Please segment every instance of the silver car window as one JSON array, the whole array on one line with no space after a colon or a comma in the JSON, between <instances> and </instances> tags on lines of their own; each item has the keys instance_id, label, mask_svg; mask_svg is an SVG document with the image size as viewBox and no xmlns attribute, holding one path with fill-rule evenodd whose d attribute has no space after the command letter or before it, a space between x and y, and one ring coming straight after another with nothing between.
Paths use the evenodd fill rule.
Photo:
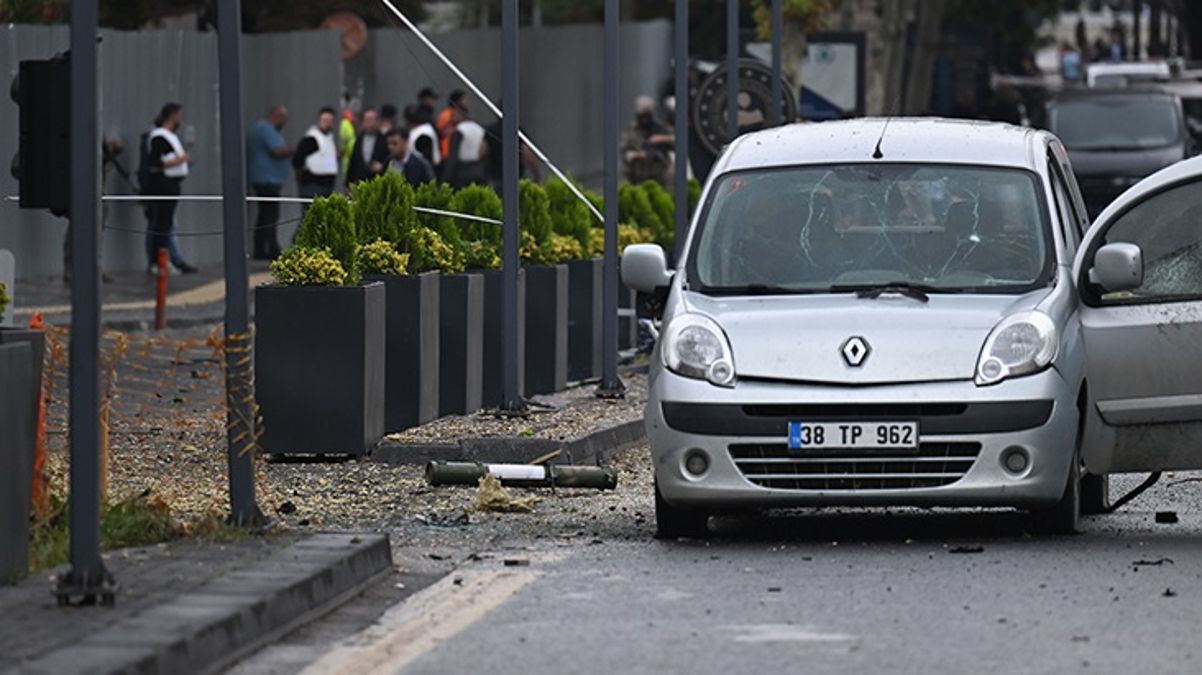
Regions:
<instances>
[{"instance_id":1,"label":"silver car window","mask_svg":"<svg viewBox=\"0 0 1202 675\"><path fill-rule=\"evenodd\" d=\"M1125 242L1139 245L1142 251L1145 270L1143 284L1133 291L1104 295L1102 301L1114 303L1150 302L1202 298L1202 182L1191 182L1170 188L1141 202L1116 220L1105 235L1105 243Z\"/></svg>"},{"instance_id":2,"label":"silver car window","mask_svg":"<svg viewBox=\"0 0 1202 675\"><path fill-rule=\"evenodd\" d=\"M949 291L1022 292L1049 282L1051 247L1043 192L1033 174L1020 170L951 165L881 163L832 167L796 167L735 173L721 178L711 194L690 261L690 278L711 289L731 289L750 286L818 292L842 285L894 283L911 283Z\"/></svg>"}]
</instances>

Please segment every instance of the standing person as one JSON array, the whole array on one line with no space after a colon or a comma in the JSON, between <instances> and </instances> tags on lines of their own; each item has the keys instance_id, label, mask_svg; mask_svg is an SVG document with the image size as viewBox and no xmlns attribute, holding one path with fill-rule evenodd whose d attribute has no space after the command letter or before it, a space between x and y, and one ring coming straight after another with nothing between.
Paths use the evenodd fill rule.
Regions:
<instances>
[{"instance_id":1,"label":"standing person","mask_svg":"<svg viewBox=\"0 0 1202 675\"><path fill-rule=\"evenodd\" d=\"M494 124L487 128L487 140L489 148L487 155L488 174L490 182L499 193L502 189L503 173L503 150L504 146L503 119L498 119ZM542 182L541 170L537 158L526 142L519 141L519 178L528 178L536 182Z\"/></svg>"},{"instance_id":2,"label":"standing person","mask_svg":"<svg viewBox=\"0 0 1202 675\"><path fill-rule=\"evenodd\" d=\"M286 142L281 132L286 123L288 114L285 106L275 105L269 111L266 117L255 124L248 133L247 146L249 180L254 194L259 197L278 198L289 175L289 158L294 151ZM278 202L259 202L253 238L253 257L257 260L274 260L281 252L277 234L280 207Z\"/></svg>"},{"instance_id":3,"label":"standing person","mask_svg":"<svg viewBox=\"0 0 1202 675\"><path fill-rule=\"evenodd\" d=\"M433 124L439 133L441 155L445 159L450 157L450 144L459 120L465 116L468 110L466 93L461 90L456 90L451 93L446 108L439 112Z\"/></svg>"},{"instance_id":4,"label":"standing person","mask_svg":"<svg viewBox=\"0 0 1202 675\"><path fill-rule=\"evenodd\" d=\"M673 167L673 159L672 155L675 139L671 128L659 121L655 115L655 103L650 97L642 96L635 100L635 120L625 133L622 143L622 153L627 181L637 184L647 180L654 180L667 187Z\"/></svg>"},{"instance_id":5,"label":"standing person","mask_svg":"<svg viewBox=\"0 0 1202 675\"><path fill-rule=\"evenodd\" d=\"M444 156L442 179L457 189L473 184L488 184L486 157L490 152L484 128L474 121L468 118L466 108L456 108L453 113L454 128L447 152Z\"/></svg>"},{"instance_id":6,"label":"standing person","mask_svg":"<svg viewBox=\"0 0 1202 675\"><path fill-rule=\"evenodd\" d=\"M399 171L409 184L415 187L421 184L435 181L435 176L432 165L422 156L412 150L409 143L410 135L406 129L394 129L386 135L387 146L390 156L389 169Z\"/></svg>"},{"instance_id":7,"label":"standing person","mask_svg":"<svg viewBox=\"0 0 1202 675\"><path fill-rule=\"evenodd\" d=\"M336 119L336 113L333 108L325 107L320 110L316 125L311 126L297 146L292 158L292 165L298 173L298 195L303 198L314 198L320 196L327 196L333 193L339 172L339 159L334 134ZM302 212L307 211L307 205L302 208Z\"/></svg>"},{"instance_id":8,"label":"standing person","mask_svg":"<svg viewBox=\"0 0 1202 675\"><path fill-rule=\"evenodd\" d=\"M378 112L373 108L368 108L363 111L361 119L361 130L354 142L347 173L347 187L361 181L369 179L382 173L389 158L389 154L384 139L384 135L380 132Z\"/></svg>"},{"instance_id":9,"label":"standing person","mask_svg":"<svg viewBox=\"0 0 1202 675\"><path fill-rule=\"evenodd\" d=\"M182 182L189 174L189 157L176 133L182 121L182 105L172 102L164 105L156 121L156 126L148 135L147 165L149 178L149 189L145 191L150 195L175 197L180 195ZM188 274L198 272L196 268L185 261L173 241L174 216L178 202L174 200L155 200L149 206L152 220L151 233L147 248L149 272L158 275L157 252L161 249L168 249L171 264L182 273Z\"/></svg>"},{"instance_id":10,"label":"standing person","mask_svg":"<svg viewBox=\"0 0 1202 675\"><path fill-rule=\"evenodd\" d=\"M420 154L433 166L438 166L442 161L438 133L431 122L423 122L420 108L414 104L406 107L405 116L408 132L409 143L414 151Z\"/></svg>"},{"instance_id":11,"label":"standing person","mask_svg":"<svg viewBox=\"0 0 1202 675\"><path fill-rule=\"evenodd\" d=\"M427 86L420 90L417 97L417 104L420 122L424 124L435 122L435 113L438 104L439 96L433 88Z\"/></svg>"},{"instance_id":12,"label":"standing person","mask_svg":"<svg viewBox=\"0 0 1202 675\"><path fill-rule=\"evenodd\" d=\"M380 109L379 133L383 136L393 129L397 127L397 116L398 112L396 106L392 104L384 104Z\"/></svg>"}]
</instances>

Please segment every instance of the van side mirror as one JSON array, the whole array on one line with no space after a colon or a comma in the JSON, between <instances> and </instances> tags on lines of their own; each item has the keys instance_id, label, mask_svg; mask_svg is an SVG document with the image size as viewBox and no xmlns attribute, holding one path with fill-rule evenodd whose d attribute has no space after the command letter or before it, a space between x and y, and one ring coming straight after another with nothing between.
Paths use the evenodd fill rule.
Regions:
<instances>
[{"instance_id":1,"label":"van side mirror","mask_svg":"<svg viewBox=\"0 0 1202 675\"><path fill-rule=\"evenodd\" d=\"M641 293L654 294L661 289L665 289L671 284L672 274L668 268L665 251L657 244L635 244L627 247L622 253L621 266L621 277L625 285Z\"/></svg>"},{"instance_id":2,"label":"van side mirror","mask_svg":"<svg viewBox=\"0 0 1202 675\"><path fill-rule=\"evenodd\" d=\"M1094 257L1093 266L1088 273L1090 282L1098 285L1108 292L1130 291L1139 288L1143 283L1144 272L1141 248L1133 243L1112 243L1099 248Z\"/></svg>"}]
</instances>

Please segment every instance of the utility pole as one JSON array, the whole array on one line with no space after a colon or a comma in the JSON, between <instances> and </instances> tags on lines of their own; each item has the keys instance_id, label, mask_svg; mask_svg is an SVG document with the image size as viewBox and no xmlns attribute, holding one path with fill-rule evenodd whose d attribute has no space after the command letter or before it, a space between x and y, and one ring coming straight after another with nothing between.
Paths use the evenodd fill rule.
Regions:
<instances>
[{"instance_id":1,"label":"utility pole","mask_svg":"<svg viewBox=\"0 0 1202 675\"><path fill-rule=\"evenodd\" d=\"M518 299L519 249L520 238L519 225L519 114L518 9L516 0L502 1L502 96L504 108L502 119L503 216L502 327L502 411L517 413L526 409L519 389Z\"/></svg>"},{"instance_id":2,"label":"utility pole","mask_svg":"<svg viewBox=\"0 0 1202 675\"><path fill-rule=\"evenodd\" d=\"M112 604L117 586L100 557L101 474L100 456L101 436L99 417L101 402L98 370L100 334L100 278L98 261L99 183L99 134L97 120L98 0L74 0L71 4L70 57L70 187L70 214L73 235L69 390L70 490L70 571L58 579L55 590L60 606L78 598L84 603Z\"/></svg>"},{"instance_id":3,"label":"utility pole","mask_svg":"<svg viewBox=\"0 0 1202 675\"><path fill-rule=\"evenodd\" d=\"M681 265L689 221L688 178L689 122L690 99L689 86L689 8L687 0L677 0L675 8L675 59L675 121L675 249L673 258L677 266Z\"/></svg>"},{"instance_id":4,"label":"utility pole","mask_svg":"<svg viewBox=\"0 0 1202 675\"><path fill-rule=\"evenodd\" d=\"M617 373L618 341L618 295L619 288L617 227L619 215L618 192L619 66L619 35L620 13L619 0L605 0L604 26L603 85L604 195L604 213L605 245L603 268L603 340L602 379L597 391L598 396L604 398L622 398L625 388Z\"/></svg>"},{"instance_id":5,"label":"utility pole","mask_svg":"<svg viewBox=\"0 0 1202 675\"><path fill-rule=\"evenodd\" d=\"M771 100L769 114L769 124L774 127L782 125L782 102L783 94L782 90L783 64L782 43L783 17L782 0L772 0L771 7L771 40L772 46L771 67L772 71L771 92ZM794 95L790 91L790 96Z\"/></svg>"},{"instance_id":6,"label":"utility pole","mask_svg":"<svg viewBox=\"0 0 1202 675\"><path fill-rule=\"evenodd\" d=\"M727 77L727 109L728 143L734 141L738 136L740 127L738 115L739 108L738 97L740 88L739 77L739 5L738 0L727 0L727 32L726 37L727 45L726 65Z\"/></svg>"},{"instance_id":7,"label":"utility pole","mask_svg":"<svg viewBox=\"0 0 1202 675\"><path fill-rule=\"evenodd\" d=\"M234 526L249 526L262 522L263 516L256 503L255 486L256 419L252 370L253 342L249 325L249 286L246 250L246 228L245 169L240 70L241 0L220 0L218 8L218 39L224 240L226 297L225 306L225 346L228 472L231 513L228 521Z\"/></svg>"}]
</instances>

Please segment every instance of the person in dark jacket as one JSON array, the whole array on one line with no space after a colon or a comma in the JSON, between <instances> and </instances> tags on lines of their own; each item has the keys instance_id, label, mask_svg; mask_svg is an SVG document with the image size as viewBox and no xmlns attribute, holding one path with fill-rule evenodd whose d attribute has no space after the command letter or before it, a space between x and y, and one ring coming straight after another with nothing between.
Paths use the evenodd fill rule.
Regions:
<instances>
[{"instance_id":1,"label":"person in dark jacket","mask_svg":"<svg viewBox=\"0 0 1202 675\"><path fill-rule=\"evenodd\" d=\"M298 144L291 163L298 174L298 193L301 198L314 198L320 196L328 196L334 192L339 170L338 152L334 134L337 113L331 108L327 107L320 110L317 123L309 129Z\"/></svg>"},{"instance_id":2,"label":"person in dark jacket","mask_svg":"<svg viewBox=\"0 0 1202 675\"><path fill-rule=\"evenodd\" d=\"M380 128L379 116L375 108L368 108L362 112L360 132L356 138L350 159L347 176L347 188L356 183L380 175L385 169L390 155Z\"/></svg>"},{"instance_id":3,"label":"person in dark jacket","mask_svg":"<svg viewBox=\"0 0 1202 675\"><path fill-rule=\"evenodd\" d=\"M188 176L190 157L176 134L182 121L182 107L177 103L166 103L155 121L156 125L147 138L147 165L149 184L144 191L149 195L166 197L175 197L181 194L181 183ZM195 273L197 269L184 260L173 242L174 217L178 201L167 199L151 201L149 208L151 219L151 235L147 243L148 265L151 273L158 275L157 252L161 249L168 250L171 264L183 273Z\"/></svg>"},{"instance_id":4,"label":"person in dark jacket","mask_svg":"<svg viewBox=\"0 0 1202 675\"><path fill-rule=\"evenodd\" d=\"M414 188L420 184L435 181L433 166L423 157L410 149L407 130L401 129L394 129L388 133L386 137L388 149L391 155L389 165L390 169L399 171Z\"/></svg>"}]
</instances>

